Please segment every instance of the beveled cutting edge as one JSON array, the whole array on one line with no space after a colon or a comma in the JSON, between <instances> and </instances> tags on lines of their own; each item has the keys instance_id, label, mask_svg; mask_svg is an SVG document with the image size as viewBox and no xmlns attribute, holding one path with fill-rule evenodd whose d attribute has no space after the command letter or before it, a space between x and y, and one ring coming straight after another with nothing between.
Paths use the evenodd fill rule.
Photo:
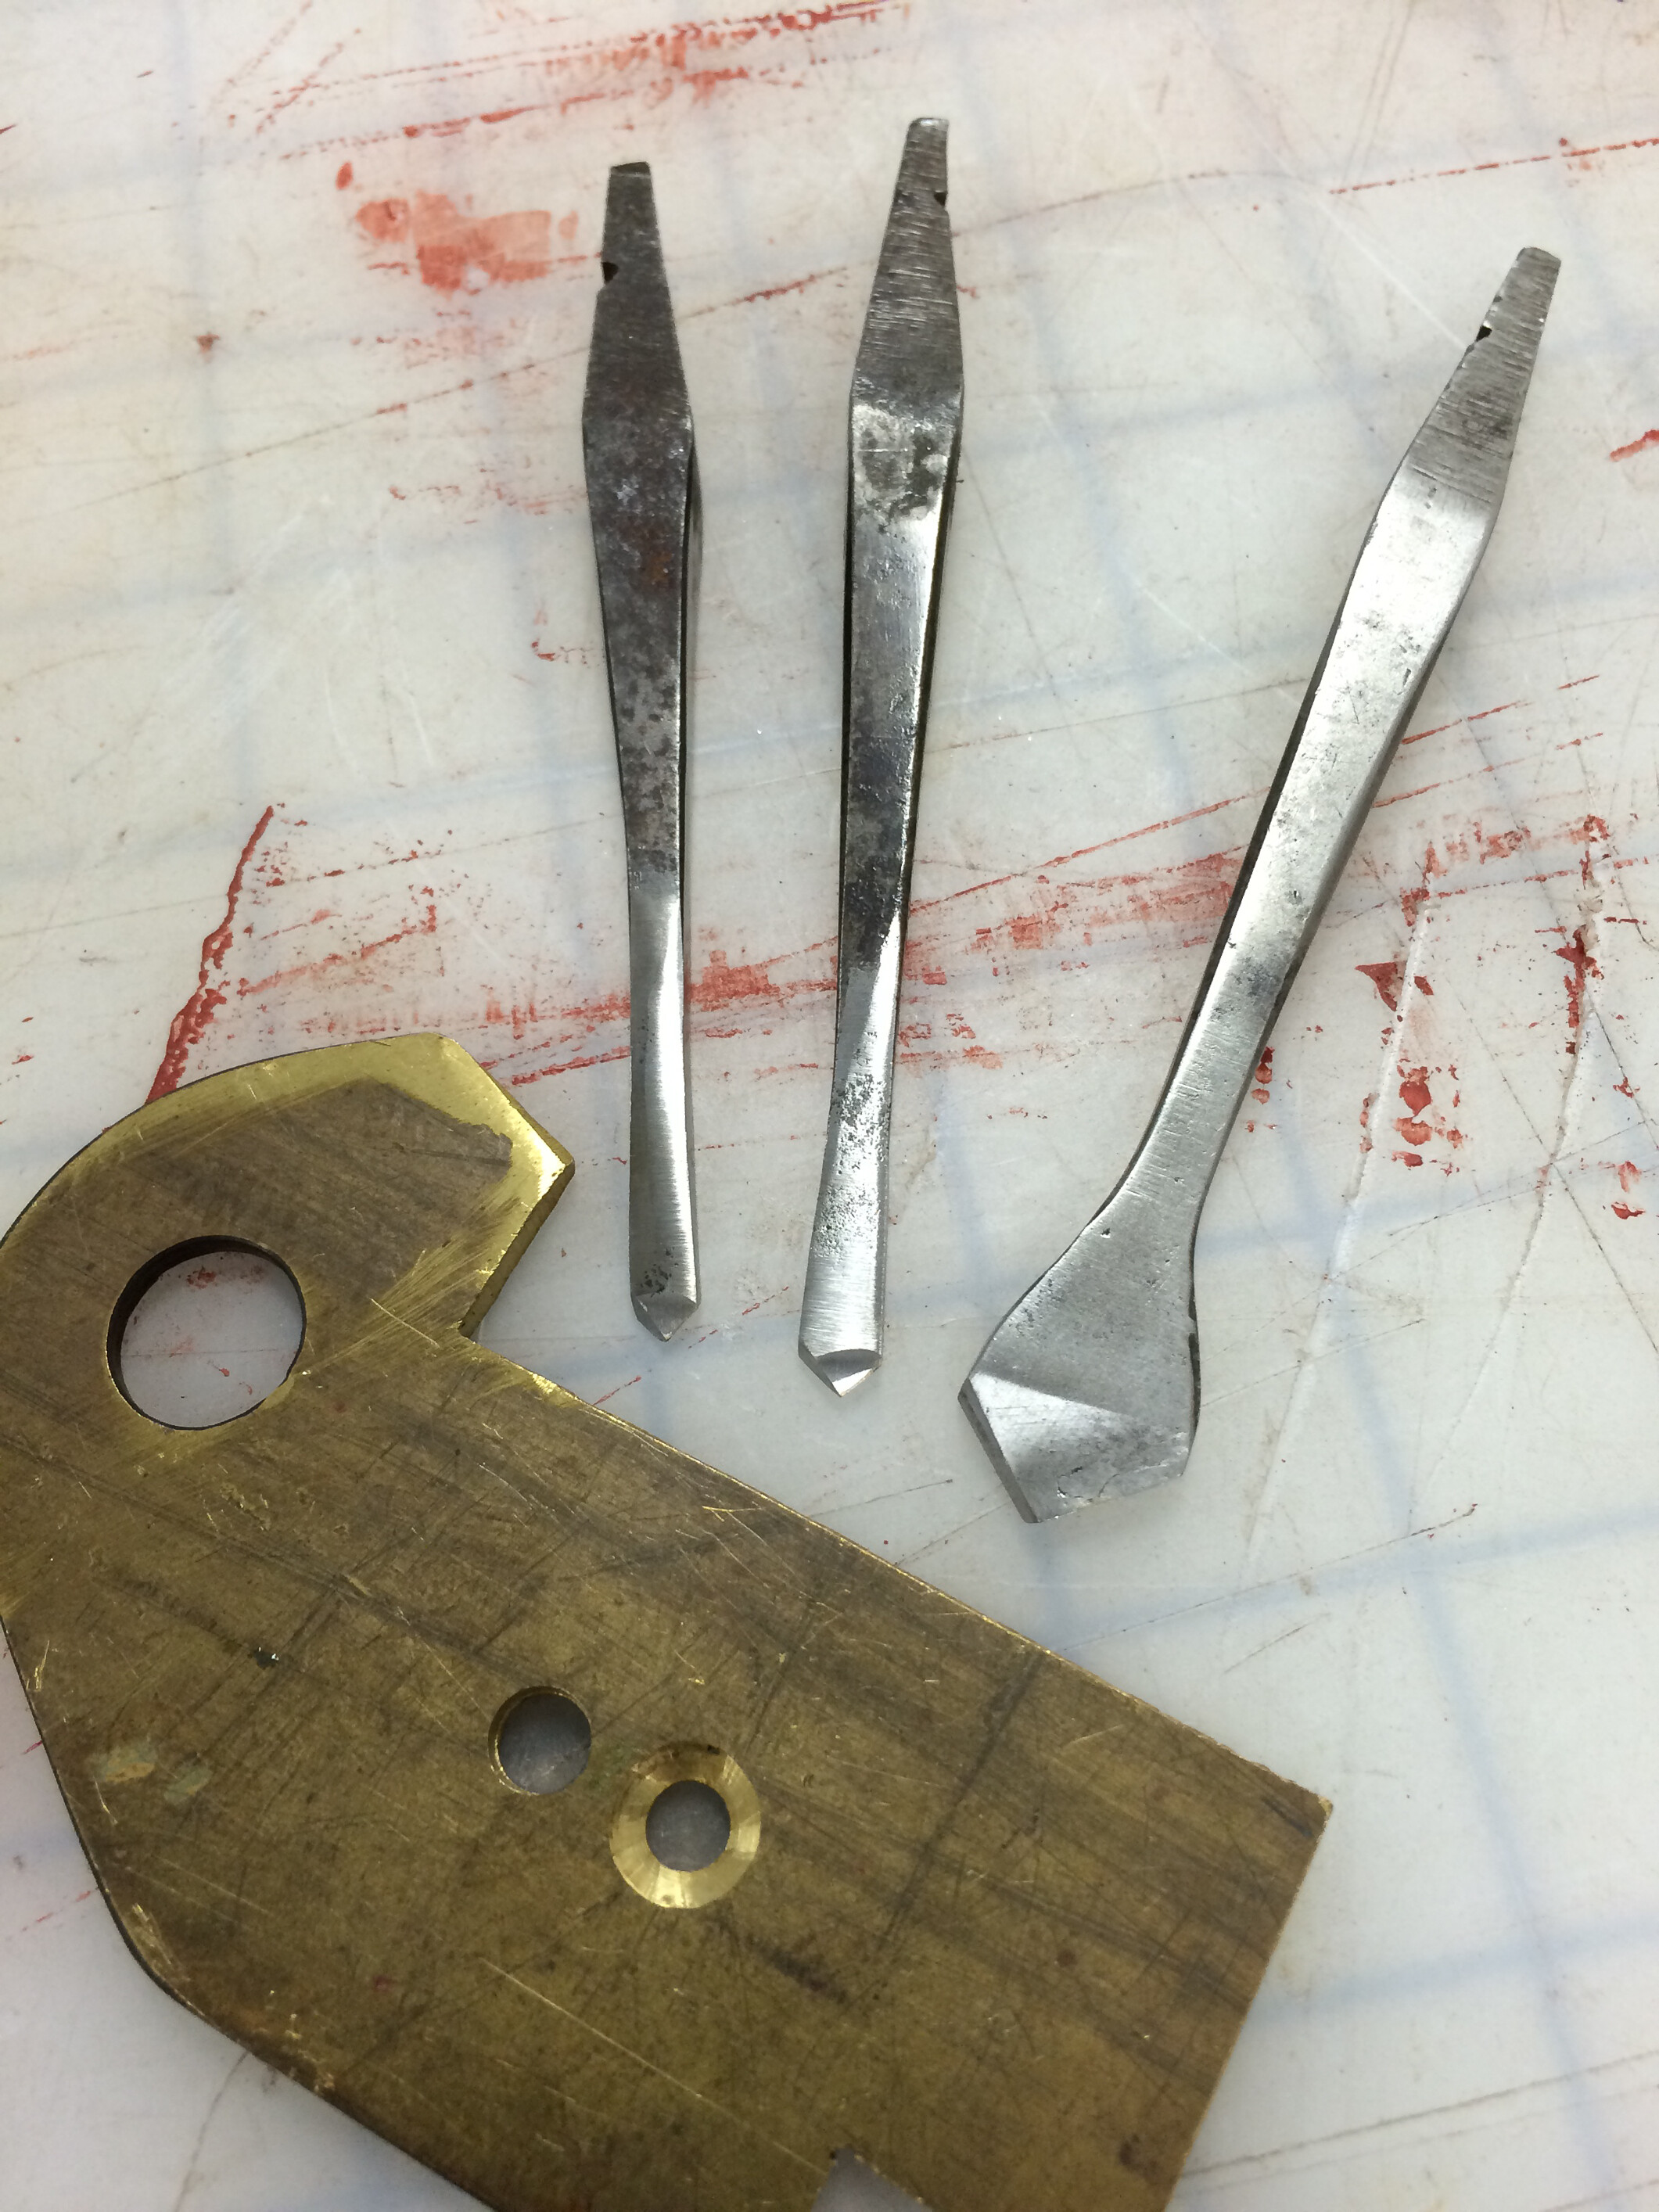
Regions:
<instances>
[{"instance_id":1,"label":"beveled cutting edge","mask_svg":"<svg viewBox=\"0 0 1659 2212\"><path fill-rule=\"evenodd\" d=\"M602 254L605 283L596 301L583 414L583 441L621 785L627 866L630 994L629 1275L633 1307L641 1322L665 1340L698 1304L699 1291L684 1027L684 890L687 665L698 544L698 494L692 422L667 286L648 165L636 161L611 169Z\"/></svg>"},{"instance_id":2,"label":"beveled cutting edge","mask_svg":"<svg viewBox=\"0 0 1659 2212\"><path fill-rule=\"evenodd\" d=\"M899 989L941 568L960 442L963 367L946 198L945 122L921 118L909 126L854 376L850 404L842 851L836 1054L826 1147L806 1274L799 1339L800 1357L838 1395L846 1395L879 1364L883 1349L888 1153Z\"/></svg>"},{"instance_id":3,"label":"beveled cutting edge","mask_svg":"<svg viewBox=\"0 0 1659 2212\"><path fill-rule=\"evenodd\" d=\"M1478 333L1390 483L1369 531L1233 890L1200 989L1152 1120L1120 1184L1075 1242L1012 1309L986 1345L960 1392L961 1403L1024 1516L1043 1521L1104 1497L1127 1495L1179 1475L1188 1456L1199 1407L1199 1367L1192 1258L1198 1219L1233 1120L1292 980L1487 544L1498 512L1520 417L1559 263L1530 248L1520 253Z\"/></svg>"}]
</instances>

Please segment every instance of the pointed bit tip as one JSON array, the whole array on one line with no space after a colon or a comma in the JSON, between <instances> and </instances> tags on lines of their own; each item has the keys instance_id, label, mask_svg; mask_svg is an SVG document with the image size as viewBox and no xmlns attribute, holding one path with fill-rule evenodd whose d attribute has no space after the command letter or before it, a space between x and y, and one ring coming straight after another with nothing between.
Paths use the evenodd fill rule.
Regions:
<instances>
[{"instance_id":1,"label":"pointed bit tip","mask_svg":"<svg viewBox=\"0 0 1659 2212\"><path fill-rule=\"evenodd\" d=\"M842 1348L815 1352L803 1336L799 1344L799 1357L811 1371L839 1397L846 1397L881 1365L881 1352L866 1347Z\"/></svg>"},{"instance_id":2,"label":"pointed bit tip","mask_svg":"<svg viewBox=\"0 0 1659 2212\"><path fill-rule=\"evenodd\" d=\"M660 1340L666 1342L696 1309L699 1300L696 1291L665 1290L648 1292L633 1291L631 1302L637 1320Z\"/></svg>"}]
</instances>

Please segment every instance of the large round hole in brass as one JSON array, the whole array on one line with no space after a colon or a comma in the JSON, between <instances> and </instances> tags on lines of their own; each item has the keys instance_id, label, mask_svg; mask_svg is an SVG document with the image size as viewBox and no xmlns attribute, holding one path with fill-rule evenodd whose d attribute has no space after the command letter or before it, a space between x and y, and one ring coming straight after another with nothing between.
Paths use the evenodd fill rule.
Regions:
<instances>
[{"instance_id":1,"label":"large round hole in brass","mask_svg":"<svg viewBox=\"0 0 1659 2212\"><path fill-rule=\"evenodd\" d=\"M714 1747L679 1743L662 1748L640 1761L632 1771L611 1828L611 1849L619 1872L635 1893L650 1903L670 1908L696 1908L710 1904L727 1894L747 1871L757 1851L761 1828L761 1804L755 1790L734 1759ZM686 1781L704 1784L720 1796L731 1820L725 1848L708 1864L689 1871L664 1865L647 1842L647 1822L653 1805L670 1787Z\"/></svg>"},{"instance_id":2,"label":"large round hole in brass","mask_svg":"<svg viewBox=\"0 0 1659 2212\"><path fill-rule=\"evenodd\" d=\"M112 1314L106 1347L109 1371L118 1388L137 1411L164 1427L197 1430L217 1425L253 1412L283 1382L297 1360L305 1333L304 1302L291 1273L275 1255L234 1237L204 1237L181 1243L157 1255L133 1276Z\"/></svg>"}]
</instances>

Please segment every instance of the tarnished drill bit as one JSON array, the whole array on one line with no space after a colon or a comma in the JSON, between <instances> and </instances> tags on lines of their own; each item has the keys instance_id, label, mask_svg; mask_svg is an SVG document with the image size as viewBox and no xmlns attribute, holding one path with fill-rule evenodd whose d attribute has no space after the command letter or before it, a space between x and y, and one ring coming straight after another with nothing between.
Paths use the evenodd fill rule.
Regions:
<instances>
[{"instance_id":1,"label":"tarnished drill bit","mask_svg":"<svg viewBox=\"0 0 1659 2212\"><path fill-rule=\"evenodd\" d=\"M1188 1456L1198 1411L1198 1343L1192 1281L1196 1224L1235 1115L1312 935L1481 558L1494 526L1559 263L1532 248L1520 254L1480 330L1389 486L1366 538L1248 852L1159 1104L1127 1170L1102 1210L995 1330L963 1385L960 1401L1022 1513L1042 1521L1104 1497L1126 1495L1179 1475Z\"/></svg>"},{"instance_id":2,"label":"tarnished drill bit","mask_svg":"<svg viewBox=\"0 0 1659 2212\"><path fill-rule=\"evenodd\" d=\"M597 298L583 414L584 451L622 793L628 888L632 1057L629 1163L629 1261L632 1304L640 1321L665 1340L699 1303L685 1043L683 892L689 627L696 580L698 494L692 422L667 286L648 165L631 162L611 169L602 255L604 287Z\"/></svg>"},{"instance_id":3,"label":"tarnished drill bit","mask_svg":"<svg viewBox=\"0 0 1659 2212\"><path fill-rule=\"evenodd\" d=\"M842 856L836 1052L827 1144L806 1276L799 1343L801 1357L838 1395L849 1391L879 1364L883 1344L888 1148L901 971L941 567L960 442L963 368L946 199L945 122L923 118L909 126L853 380L849 433Z\"/></svg>"}]
</instances>

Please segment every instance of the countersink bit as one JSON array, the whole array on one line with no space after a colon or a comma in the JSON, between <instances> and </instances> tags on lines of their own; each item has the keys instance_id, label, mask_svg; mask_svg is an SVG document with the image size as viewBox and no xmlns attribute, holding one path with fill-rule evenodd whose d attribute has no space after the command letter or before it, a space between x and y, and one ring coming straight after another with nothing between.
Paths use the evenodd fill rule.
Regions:
<instances>
[{"instance_id":1,"label":"countersink bit","mask_svg":"<svg viewBox=\"0 0 1659 2212\"><path fill-rule=\"evenodd\" d=\"M621 785L627 872L630 989L629 1271L633 1307L641 1322L665 1340L699 1303L685 1042L683 896L688 646L698 552L698 490L691 417L665 270L648 164L631 162L611 168L583 414L583 443Z\"/></svg>"},{"instance_id":2,"label":"countersink bit","mask_svg":"<svg viewBox=\"0 0 1659 2212\"><path fill-rule=\"evenodd\" d=\"M899 991L941 565L960 445L963 366L946 198L945 122L925 118L910 124L854 375L850 408L842 844L836 1052L827 1142L805 1287L799 1350L805 1362L836 1393L844 1395L879 1364L883 1343L888 1150Z\"/></svg>"},{"instance_id":3,"label":"countersink bit","mask_svg":"<svg viewBox=\"0 0 1659 2212\"><path fill-rule=\"evenodd\" d=\"M1520 254L1480 330L1389 486L1367 536L1252 840L1159 1104L1127 1170L1102 1210L995 1330L963 1387L960 1401L1023 1515L1043 1521L1107 1496L1127 1495L1180 1474L1189 1453L1198 1409L1198 1346L1191 1262L1198 1218L1234 1117L1307 946L1482 556L1495 523L1559 262L1534 248Z\"/></svg>"}]
</instances>

